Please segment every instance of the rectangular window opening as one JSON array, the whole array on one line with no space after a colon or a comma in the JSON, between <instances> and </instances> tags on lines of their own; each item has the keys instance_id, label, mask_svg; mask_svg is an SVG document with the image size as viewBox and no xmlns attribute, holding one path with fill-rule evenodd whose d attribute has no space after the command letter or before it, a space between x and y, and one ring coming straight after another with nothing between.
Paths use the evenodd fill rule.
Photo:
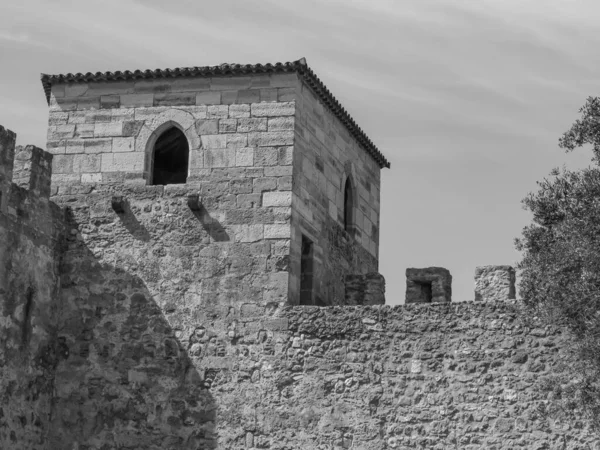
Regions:
<instances>
[{"instance_id":1,"label":"rectangular window opening","mask_svg":"<svg viewBox=\"0 0 600 450\"><path fill-rule=\"evenodd\" d=\"M302 238L301 248L300 281L300 305L313 305L313 268L314 264L313 253L313 243L303 235Z\"/></svg>"},{"instance_id":2,"label":"rectangular window opening","mask_svg":"<svg viewBox=\"0 0 600 450\"><path fill-rule=\"evenodd\" d=\"M432 282L430 281L419 281L416 283L420 286L421 290L421 297L423 302L430 303L432 302Z\"/></svg>"}]
</instances>

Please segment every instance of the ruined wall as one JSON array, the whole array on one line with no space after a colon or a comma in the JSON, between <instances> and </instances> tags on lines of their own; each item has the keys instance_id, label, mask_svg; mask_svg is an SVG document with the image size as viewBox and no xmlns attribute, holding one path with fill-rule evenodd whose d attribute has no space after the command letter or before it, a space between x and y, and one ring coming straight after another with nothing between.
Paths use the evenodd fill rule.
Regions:
<instances>
[{"instance_id":1,"label":"ruined wall","mask_svg":"<svg viewBox=\"0 0 600 450\"><path fill-rule=\"evenodd\" d=\"M290 297L290 304L299 304L301 242L303 234L313 243L315 267L314 292L314 304L344 304L344 279L346 275L378 272L380 189L380 169L377 163L360 145L341 122L305 83L301 82L297 86L293 178L292 223ZM344 186L349 175L354 187L354 229L350 234L344 230Z\"/></svg>"},{"instance_id":2,"label":"ruined wall","mask_svg":"<svg viewBox=\"0 0 600 450\"><path fill-rule=\"evenodd\" d=\"M15 134L0 125L0 416L0 448L16 448L39 449L45 448L45 436L49 426L54 385L54 370L59 360L67 356L57 336L57 324L60 311L56 302L59 276L59 260L62 238L62 215L60 209L48 201L50 182L50 155L32 146L15 148Z\"/></svg>"}]
</instances>

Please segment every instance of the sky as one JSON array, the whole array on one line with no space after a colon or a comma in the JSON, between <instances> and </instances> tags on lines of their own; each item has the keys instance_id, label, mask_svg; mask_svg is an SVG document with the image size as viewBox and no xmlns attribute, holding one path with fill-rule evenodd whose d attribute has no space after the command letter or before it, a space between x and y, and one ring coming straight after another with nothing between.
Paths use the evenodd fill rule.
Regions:
<instances>
[{"instance_id":1,"label":"sky","mask_svg":"<svg viewBox=\"0 0 600 450\"><path fill-rule=\"evenodd\" d=\"M521 256L514 248L514 239L531 220L531 214L522 209L521 201L554 167L581 168L590 164L591 150L581 149L566 155L556 142L578 117L578 111L588 96L597 95L600 78L598 51L600 47L600 3L595 0L369 0L221 0L214 2L191 0L106 0L100 1L24 0L0 2L0 124L18 133L17 143L46 147L47 108L39 73L88 72L294 61L302 56L391 163L391 169L382 169L380 243L380 271L386 279L386 302L393 305L405 302L405 268L439 266L449 269L453 277L453 301L473 300L475 266L495 264L515 265Z\"/></svg>"}]
</instances>

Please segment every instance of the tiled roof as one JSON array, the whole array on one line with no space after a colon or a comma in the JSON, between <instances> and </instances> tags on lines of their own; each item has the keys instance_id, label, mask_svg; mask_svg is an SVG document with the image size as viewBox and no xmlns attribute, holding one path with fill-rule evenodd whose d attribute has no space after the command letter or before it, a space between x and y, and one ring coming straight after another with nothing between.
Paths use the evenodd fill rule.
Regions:
<instances>
[{"instance_id":1,"label":"tiled roof","mask_svg":"<svg viewBox=\"0 0 600 450\"><path fill-rule=\"evenodd\" d=\"M202 77L283 73L297 72L302 78L330 109L346 127L349 131L376 161L381 168L391 166L388 161L327 88L324 84L307 65L305 58L292 62L269 64L256 64L252 65L226 64L214 66L167 69L125 71L67 74L53 75L41 74L41 81L49 104L50 98L51 86L56 84L103 81L115 81L185 77Z\"/></svg>"}]
</instances>

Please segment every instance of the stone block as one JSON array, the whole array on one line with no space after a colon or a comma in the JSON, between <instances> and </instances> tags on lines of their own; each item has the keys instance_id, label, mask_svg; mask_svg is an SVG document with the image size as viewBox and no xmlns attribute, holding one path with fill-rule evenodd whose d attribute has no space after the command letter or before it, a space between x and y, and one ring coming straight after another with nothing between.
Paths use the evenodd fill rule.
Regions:
<instances>
[{"instance_id":1,"label":"stone block","mask_svg":"<svg viewBox=\"0 0 600 450\"><path fill-rule=\"evenodd\" d=\"M277 189L281 191L291 191L292 189L292 176L280 176L282 177L277 177Z\"/></svg>"},{"instance_id":2,"label":"stone block","mask_svg":"<svg viewBox=\"0 0 600 450\"><path fill-rule=\"evenodd\" d=\"M238 91L237 103L242 104L249 104L258 102L261 100L260 95L260 89L248 89L246 90L242 90Z\"/></svg>"},{"instance_id":3,"label":"stone block","mask_svg":"<svg viewBox=\"0 0 600 450\"><path fill-rule=\"evenodd\" d=\"M86 94L90 96L119 95L126 94L134 94L134 81L108 81L106 82L94 82L89 84L87 93Z\"/></svg>"},{"instance_id":4,"label":"stone block","mask_svg":"<svg viewBox=\"0 0 600 450\"><path fill-rule=\"evenodd\" d=\"M475 272L475 300L478 301L516 299L516 290L515 286L516 278L516 274L514 268L508 265L489 265L476 267Z\"/></svg>"},{"instance_id":5,"label":"stone block","mask_svg":"<svg viewBox=\"0 0 600 450\"><path fill-rule=\"evenodd\" d=\"M196 94L196 105L219 105L221 102L221 92L208 91L206 92L201 92Z\"/></svg>"},{"instance_id":6,"label":"stone block","mask_svg":"<svg viewBox=\"0 0 600 450\"><path fill-rule=\"evenodd\" d=\"M47 151L53 154L64 154L66 151L66 140L54 140L50 141L47 141L46 146Z\"/></svg>"},{"instance_id":7,"label":"stone block","mask_svg":"<svg viewBox=\"0 0 600 450\"><path fill-rule=\"evenodd\" d=\"M293 130L295 122L293 115L288 117L276 117L268 119L268 131L276 131Z\"/></svg>"},{"instance_id":8,"label":"stone block","mask_svg":"<svg viewBox=\"0 0 600 450\"><path fill-rule=\"evenodd\" d=\"M236 197L236 204L238 208L256 208L261 207L261 194L254 193L250 194L238 194Z\"/></svg>"},{"instance_id":9,"label":"stone block","mask_svg":"<svg viewBox=\"0 0 600 450\"><path fill-rule=\"evenodd\" d=\"M281 102L287 102L294 101L296 98L296 91L295 87L289 87L287 88L278 88L277 91L278 96L277 100Z\"/></svg>"},{"instance_id":10,"label":"stone block","mask_svg":"<svg viewBox=\"0 0 600 450\"><path fill-rule=\"evenodd\" d=\"M254 162L254 148L237 148L236 151L236 166L253 166Z\"/></svg>"},{"instance_id":11,"label":"stone block","mask_svg":"<svg viewBox=\"0 0 600 450\"><path fill-rule=\"evenodd\" d=\"M104 96L100 96L100 108L103 109L108 109L119 108L120 106L120 96L118 95L108 95Z\"/></svg>"},{"instance_id":12,"label":"stone block","mask_svg":"<svg viewBox=\"0 0 600 450\"><path fill-rule=\"evenodd\" d=\"M235 167L236 149L211 148L205 149L204 167L208 168L229 167Z\"/></svg>"},{"instance_id":13,"label":"stone block","mask_svg":"<svg viewBox=\"0 0 600 450\"><path fill-rule=\"evenodd\" d=\"M52 126L48 127L48 137L47 135L48 140L52 140L69 139L74 137L75 128L76 124L65 124L61 125Z\"/></svg>"},{"instance_id":14,"label":"stone block","mask_svg":"<svg viewBox=\"0 0 600 450\"><path fill-rule=\"evenodd\" d=\"M69 112L58 111L54 111L49 113L48 126L55 125L60 125L67 124L68 121L69 123L69 119L70 115Z\"/></svg>"},{"instance_id":15,"label":"stone block","mask_svg":"<svg viewBox=\"0 0 600 450\"><path fill-rule=\"evenodd\" d=\"M227 105L211 105L207 107L207 118L217 118L221 119L228 118L229 110L229 106Z\"/></svg>"},{"instance_id":16,"label":"stone block","mask_svg":"<svg viewBox=\"0 0 600 450\"><path fill-rule=\"evenodd\" d=\"M130 152L134 151L135 145L135 138L131 137L115 137L112 141L112 151L116 153L119 152Z\"/></svg>"},{"instance_id":17,"label":"stone block","mask_svg":"<svg viewBox=\"0 0 600 450\"><path fill-rule=\"evenodd\" d=\"M285 88L286 87L295 87L299 84L298 75L293 72L291 73L279 73L271 75L271 81L270 83L271 87Z\"/></svg>"},{"instance_id":18,"label":"stone block","mask_svg":"<svg viewBox=\"0 0 600 450\"><path fill-rule=\"evenodd\" d=\"M257 242L263 239L263 224L255 224L253 225L239 225L236 230L235 241L240 242Z\"/></svg>"},{"instance_id":19,"label":"stone block","mask_svg":"<svg viewBox=\"0 0 600 450\"><path fill-rule=\"evenodd\" d=\"M257 193L261 193L267 191L273 191L277 189L278 178L274 177L262 177L260 178L254 178L253 183L253 192Z\"/></svg>"},{"instance_id":20,"label":"stone block","mask_svg":"<svg viewBox=\"0 0 600 450\"><path fill-rule=\"evenodd\" d=\"M85 173L81 174L81 182L84 183L98 183L102 182L102 174L100 173Z\"/></svg>"},{"instance_id":21,"label":"stone block","mask_svg":"<svg viewBox=\"0 0 600 450\"><path fill-rule=\"evenodd\" d=\"M64 96L69 97L78 97L86 94L88 90L88 84L84 83L71 83L64 86Z\"/></svg>"},{"instance_id":22,"label":"stone block","mask_svg":"<svg viewBox=\"0 0 600 450\"><path fill-rule=\"evenodd\" d=\"M293 166L289 165L290 166L268 166L264 167L264 176L273 176L277 177L286 176L292 176L293 170Z\"/></svg>"},{"instance_id":23,"label":"stone block","mask_svg":"<svg viewBox=\"0 0 600 450\"><path fill-rule=\"evenodd\" d=\"M278 152L278 165L284 166L288 165L292 165L293 159L293 146L287 146L285 147L279 147Z\"/></svg>"},{"instance_id":24,"label":"stone block","mask_svg":"<svg viewBox=\"0 0 600 450\"><path fill-rule=\"evenodd\" d=\"M246 133L256 131L267 131L268 122L266 118L242 118L238 120L238 126L237 131L240 133Z\"/></svg>"},{"instance_id":25,"label":"stone block","mask_svg":"<svg viewBox=\"0 0 600 450\"><path fill-rule=\"evenodd\" d=\"M406 282L407 282L405 303L418 303L447 302L451 302L451 287L452 277L450 273L447 269L439 267L430 267L426 268L410 268L406 269Z\"/></svg>"},{"instance_id":26,"label":"stone block","mask_svg":"<svg viewBox=\"0 0 600 450\"><path fill-rule=\"evenodd\" d=\"M94 136L94 124L87 123L83 123L81 124L76 124L76 126L74 136L76 138L93 138Z\"/></svg>"},{"instance_id":27,"label":"stone block","mask_svg":"<svg viewBox=\"0 0 600 450\"><path fill-rule=\"evenodd\" d=\"M250 116L250 105L248 104L233 104L229 106L229 117L232 118L249 118Z\"/></svg>"},{"instance_id":28,"label":"stone block","mask_svg":"<svg viewBox=\"0 0 600 450\"><path fill-rule=\"evenodd\" d=\"M88 139L84 140L85 153L107 153L112 152L112 138L100 138L98 139Z\"/></svg>"},{"instance_id":29,"label":"stone block","mask_svg":"<svg viewBox=\"0 0 600 450\"><path fill-rule=\"evenodd\" d=\"M200 119L196 121L196 130L199 135L215 135L219 133L219 119Z\"/></svg>"},{"instance_id":30,"label":"stone block","mask_svg":"<svg viewBox=\"0 0 600 450\"><path fill-rule=\"evenodd\" d=\"M150 93L147 94L138 93L134 94L120 95L120 103L122 107L131 107L135 108L144 107L149 107L153 106L154 100L154 94Z\"/></svg>"},{"instance_id":31,"label":"stone block","mask_svg":"<svg viewBox=\"0 0 600 450\"><path fill-rule=\"evenodd\" d=\"M177 93L156 93L154 96L154 106L177 106L196 105L196 93L189 93L179 92Z\"/></svg>"},{"instance_id":32,"label":"stone block","mask_svg":"<svg viewBox=\"0 0 600 450\"><path fill-rule=\"evenodd\" d=\"M55 174L68 174L73 173L73 160L75 155L55 155L52 164L53 165L52 169Z\"/></svg>"},{"instance_id":33,"label":"stone block","mask_svg":"<svg viewBox=\"0 0 600 450\"><path fill-rule=\"evenodd\" d=\"M262 205L266 207L271 206L279 207L282 206L291 206L292 192L264 192L263 195Z\"/></svg>"},{"instance_id":34,"label":"stone block","mask_svg":"<svg viewBox=\"0 0 600 450\"><path fill-rule=\"evenodd\" d=\"M73 161L73 172L78 173L89 173L100 172L101 154L75 154Z\"/></svg>"},{"instance_id":35,"label":"stone block","mask_svg":"<svg viewBox=\"0 0 600 450\"><path fill-rule=\"evenodd\" d=\"M253 189L253 184L251 178L240 178L238 179L232 179L230 182L230 193L237 194L252 193Z\"/></svg>"},{"instance_id":36,"label":"stone block","mask_svg":"<svg viewBox=\"0 0 600 450\"><path fill-rule=\"evenodd\" d=\"M226 135L226 148L232 148L236 149L243 148L248 146L248 135L244 133L232 133Z\"/></svg>"},{"instance_id":37,"label":"stone block","mask_svg":"<svg viewBox=\"0 0 600 450\"><path fill-rule=\"evenodd\" d=\"M211 83L211 90L239 90L248 89L251 83L252 77L248 76L233 76L229 77L216 77L212 78Z\"/></svg>"},{"instance_id":38,"label":"stone block","mask_svg":"<svg viewBox=\"0 0 600 450\"><path fill-rule=\"evenodd\" d=\"M289 116L293 116L295 112L295 102L276 102L266 103L260 102L262 103L255 103L251 104L251 117L266 117Z\"/></svg>"},{"instance_id":39,"label":"stone block","mask_svg":"<svg viewBox=\"0 0 600 450\"><path fill-rule=\"evenodd\" d=\"M237 120L235 119L220 119L219 122L219 133L235 133L237 130Z\"/></svg>"},{"instance_id":40,"label":"stone block","mask_svg":"<svg viewBox=\"0 0 600 450\"><path fill-rule=\"evenodd\" d=\"M168 80L168 84L172 92L199 91L210 89L211 82L211 78L189 77L185 77L183 78L177 78L172 80Z\"/></svg>"},{"instance_id":41,"label":"stone block","mask_svg":"<svg viewBox=\"0 0 600 450\"><path fill-rule=\"evenodd\" d=\"M225 105L229 105L237 103L238 91L234 90L230 90L228 91L222 91L221 94L221 104Z\"/></svg>"},{"instance_id":42,"label":"stone block","mask_svg":"<svg viewBox=\"0 0 600 450\"><path fill-rule=\"evenodd\" d=\"M225 135L220 135L217 134L213 135L201 135L202 148L207 149L222 149L226 148L227 138Z\"/></svg>"},{"instance_id":43,"label":"stone block","mask_svg":"<svg viewBox=\"0 0 600 450\"><path fill-rule=\"evenodd\" d=\"M63 153L70 154L78 154L85 153L85 144L86 140L82 139L71 139L66 141L66 145L65 152Z\"/></svg>"},{"instance_id":44,"label":"stone block","mask_svg":"<svg viewBox=\"0 0 600 450\"><path fill-rule=\"evenodd\" d=\"M270 147L260 147L255 149L255 166L273 166L278 165L279 156L279 152L278 148Z\"/></svg>"},{"instance_id":45,"label":"stone block","mask_svg":"<svg viewBox=\"0 0 600 450\"><path fill-rule=\"evenodd\" d=\"M274 224L265 224L264 229L264 235L265 239L289 239L291 235L290 225L286 223L276 223Z\"/></svg>"},{"instance_id":46,"label":"stone block","mask_svg":"<svg viewBox=\"0 0 600 450\"><path fill-rule=\"evenodd\" d=\"M109 137L122 136L123 132L123 122L107 122L105 123L98 123L94 125L94 137Z\"/></svg>"},{"instance_id":47,"label":"stone block","mask_svg":"<svg viewBox=\"0 0 600 450\"><path fill-rule=\"evenodd\" d=\"M101 172L143 172L144 157L144 153L135 152L130 153L103 153L101 156Z\"/></svg>"},{"instance_id":48,"label":"stone block","mask_svg":"<svg viewBox=\"0 0 600 450\"><path fill-rule=\"evenodd\" d=\"M249 133L248 140L248 146L259 147L284 146L292 145L294 141L294 131L279 131L277 132L257 132Z\"/></svg>"},{"instance_id":49,"label":"stone block","mask_svg":"<svg viewBox=\"0 0 600 450\"><path fill-rule=\"evenodd\" d=\"M123 128L122 137L137 137L139 134L144 124L144 121L138 120L127 120L123 122Z\"/></svg>"},{"instance_id":50,"label":"stone block","mask_svg":"<svg viewBox=\"0 0 600 450\"><path fill-rule=\"evenodd\" d=\"M77 103L77 109L82 111L83 110L95 110L100 109L100 97L89 97L85 96L87 97L82 97L78 98Z\"/></svg>"},{"instance_id":51,"label":"stone block","mask_svg":"<svg viewBox=\"0 0 600 450\"><path fill-rule=\"evenodd\" d=\"M278 89L276 88L265 88L260 90L260 101L263 102L277 102L278 100Z\"/></svg>"}]
</instances>

